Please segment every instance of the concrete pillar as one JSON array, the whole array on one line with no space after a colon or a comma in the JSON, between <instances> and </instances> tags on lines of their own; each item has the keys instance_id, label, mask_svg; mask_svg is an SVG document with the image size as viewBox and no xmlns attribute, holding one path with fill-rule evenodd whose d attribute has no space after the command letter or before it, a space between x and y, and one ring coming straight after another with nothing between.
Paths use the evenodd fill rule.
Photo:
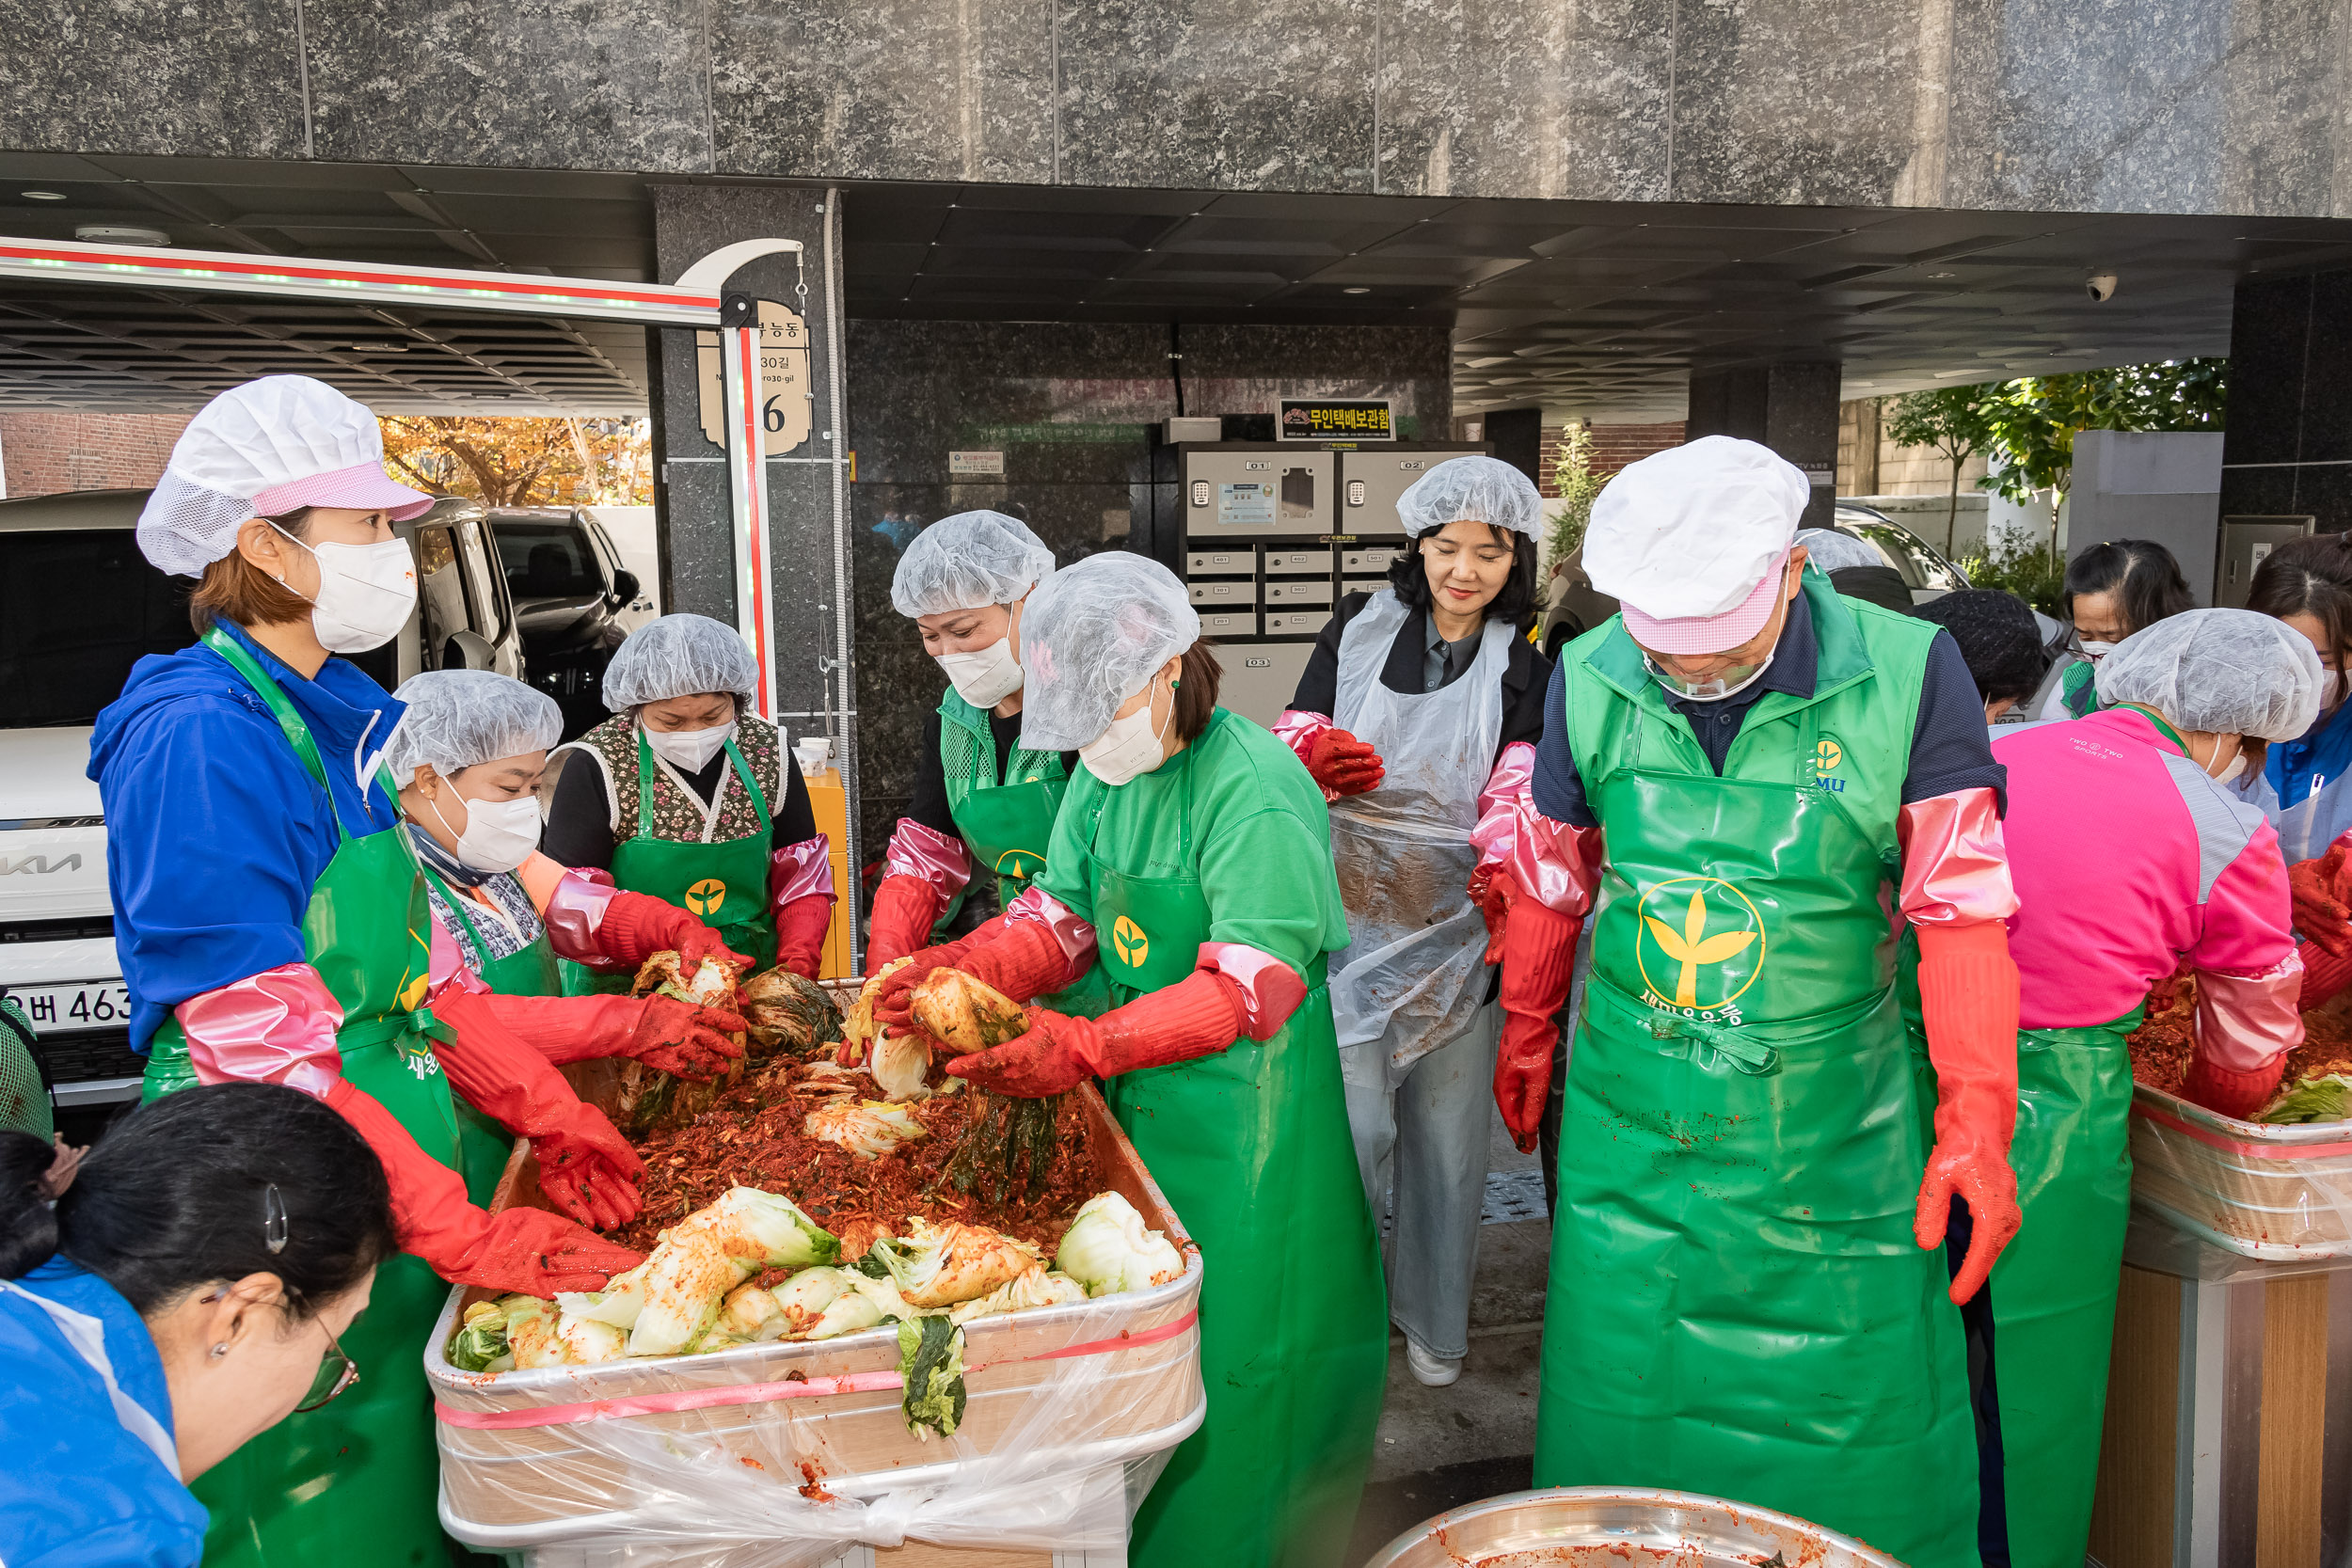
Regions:
<instances>
[{"instance_id":1,"label":"concrete pillar","mask_svg":"<svg viewBox=\"0 0 2352 1568\"><path fill-rule=\"evenodd\" d=\"M2352 271L2340 270L2290 277L2261 277L2239 283L2235 292L2230 356L2230 405L2224 439L2219 513L2223 517L2312 515L2318 532L2352 530Z\"/></svg>"},{"instance_id":2,"label":"concrete pillar","mask_svg":"<svg viewBox=\"0 0 2352 1568\"><path fill-rule=\"evenodd\" d=\"M1710 435L1724 435L1763 443L1806 473L1813 482L1811 499L1801 523L1803 527L1827 526L1833 515L1838 446L1841 366L1834 362L1797 362L1694 372L1690 380L1686 441Z\"/></svg>"},{"instance_id":3,"label":"concrete pillar","mask_svg":"<svg viewBox=\"0 0 2352 1568\"><path fill-rule=\"evenodd\" d=\"M840 307L833 292L841 276L839 200L825 190L767 186L659 185L652 188L660 279L674 282L690 264L728 243L775 237L802 242L803 266L786 254L762 258L739 270L725 286L791 307L806 318L810 347L808 386L814 396L806 441L766 461L771 524L771 561L778 720L793 740L829 734L849 796L849 865L860 864L853 686L841 661L847 630L847 472L835 463L847 420L846 392L838 383ZM694 331L655 328L653 406L656 444L657 501L665 610L693 611L732 623L736 612L729 483L723 449L705 436Z\"/></svg>"}]
</instances>

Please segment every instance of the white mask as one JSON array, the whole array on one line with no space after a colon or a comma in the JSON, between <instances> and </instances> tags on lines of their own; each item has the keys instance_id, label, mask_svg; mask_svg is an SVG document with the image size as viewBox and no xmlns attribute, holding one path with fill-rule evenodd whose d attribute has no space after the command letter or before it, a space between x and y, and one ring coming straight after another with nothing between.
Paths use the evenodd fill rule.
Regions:
<instances>
[{"instance_id":1,"label":"white mask","mask_svg":"<svg viewBox=\"0 0 2352 1568\"><path fill-rule=\"evenodd\" d=\"M313 605L313 632L324 648L336 655L366 652L387 643L404 628L415 608L418 591L415 561L408 542L397 538L365 546L328 542L312 547L272 524L273 531L312 554L321 576L317 594L306 600Z\"/></svg>"},{"instance_id":2,"label":"white mask","mask_svg":"<svg viewBox=\"0 0 2352 1568\"><path fill-rule=\"evenodd\" d=\"M1156 734L1152 726L1151 705L1148 701L1125 718L1114 718L1101 736L1078 749L1083 765L1102 782L1114 787L1158 768L1165 759L1161 738L1173 717L1173 701L1169 705L1168 717Z\"/></svg>"},{"instance_id":3,"label":"white mask","mask_svg":"<svg viewBox=\"0 0 2352 1568\"><path fill-rule=\"evenodd\" d=\"M2096 663L2114 651L2119 644L2111 641L2084 640L2079 641L2080 650L2090 661Z\"/></svg>"},{"instance_id":4,"label":"white mask","mask_svg":"<svg viewBox=\"0 0 2352 1568\"><path fill-rule=\"evenodd\" d=\"M691 731L644 731L648 745L655 753L682 772L691 774L700 772L737 732L737 722L730 721L724 724Z\"/></svg>"},{"instance_id":5,"label":"white mask","mask_svg":"<svg viewBox=\"0 0 2352 1568\"><path fill-rule=\"evenodd\" d=\"M508 801L465 800L467 821L464 831L456 834L455 855L460 864L484 872L510 872L520 866L534 852L540 840L542 820L536 798L528 795ZM446 832L450 826L434 800L425 801Z\"/></svg>"},{"instance_id":6,"label":"white mask","mask_svg":"<svg viewBox=\"0 0 2352 1568\"><path fill-rule=\"evenodd\" d=\"M1649 673L1665 689L1687 701L1708 703L1722 701L1752 687L1770 667L1777 649L1776 644L1761 662L1748 668L1745 673L1736 681L1726 681L1721 674L1699 681L1690 681L1673 674L1645 655L1644 663Z\"/></svg>"},{"instance_id":7,"label":"white mask","mask_svg":"<svg viewBox=\"0 0 2352 1568\"><path fill-rule=\"evenodd\" d=\"M2248 763L2242 738L2238 743L2231 761L2219 774L2212 775L2217 784L2230 784L2244 773Z\"/></svg>"},{"instance_id":8,"label":"white mask","mask_svg":"<svg viewBox=\"0 0 2352 1568\"><path fill-rule=\"evenodd\" d=\"M986 711L1023 687L1023 673L1007 639L1000 639L980 651L934 656L960 696L968 704Z\"/></svg>"}]
</instances>

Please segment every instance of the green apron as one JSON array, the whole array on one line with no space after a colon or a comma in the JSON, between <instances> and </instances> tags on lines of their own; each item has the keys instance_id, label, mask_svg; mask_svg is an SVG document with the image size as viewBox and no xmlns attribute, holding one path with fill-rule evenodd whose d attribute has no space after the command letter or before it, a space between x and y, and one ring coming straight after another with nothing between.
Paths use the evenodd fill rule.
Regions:
<instances>
[{"instance_id":1,"label":"green apron","mask_svg":"<svg viewBox=\"0 0 2352 1568\"><path fill-rule=\"evenodd\" d=\"M2086 661L2069 666L2061 676L2061 701L2067 711L2074 718L2085 718L2106 706L2099 698L2095 684L2095 664Z\"/></svg>"},{"instance_id":2,"label":"green apron","mask_svg":"<svg viewBox=\"0 0 2352 1568\"><path fill-rule=\"evenodd\" d=\"M2129 1111L2133 1088L2125 1037L2142 1022L2143 1006L2100 1026L2019 1031L2019 1114L2010 1150L2023 1224L1995 1264L1989 1285L1993 1320L1993 1378L2000 1421L2001 1483L2009 1553L2013 1568L2079 1568L2087 1553L2123 1243L2130 1211ZM1915 1063L1931 1094L1933 1082L1915 986L1915 937L1906 932L1904 1006Z\"/></svg>"},{"instance_id":3,"label":"green apron","mask_svg":"<svg viewBox=\"0 0 2352 1568\"><path fill-rule=\"evenodd\" d=\"M359 1382L320 1411L294 1415L249 1441L191 1485L213 1516L204 1556L208 1568L306 1568L327 1561L362 1568L405 1568L445 1560L437 1511L437 1456L421 1352L449 1288L421 1259L403 1254L377 1268L369 1307L340 1341L363 1373ZM458 1164L459 1123L429 1037L438 1027L420 1003L428 974L431 914L405 827L352 837L338 820L342 846L315 884L304 919L305 954L345 1011L337 1037L343 1078L382 1103L431 1156L454 1168ZM204 640L262 696L323 791L326 776L313 739L284 693L246 649L216 629ZM194 1085L184 1033L168 1019L152 1038L143 1100Z\"/></svg>"},{"instance_id":4,"label":"green apron","mask_svg":"<svg viewBox=\"0 0 2352 1568\"><path fill-rule=\"evenodd\" d=\"M990 869L997 879L998 911L1006 910L1043 868L1054 825L1070 783L1059 753L1015 748L1007 759L1003 784L987 782L995 776L994 743L985 714L949 689L942 699L941 761L950 813L977 869ZM1038 1006L1078 1016L1096 1017L1111 1006L1101 965L1095 965L1066 990L1036 999ZM945 930L961 908L966 889L959 891L934 925L932 941L947 942Z\"/></svg>"},{"instance_id":5,"label":"green apron","mask_svg":"<svg viewBox=\"0 0 2352 1568\"><path fill-rule=\"evenodd\" d=\"M1963 1345L1941 1254L1917 1247L1911 1224L1928 1151L1894 982L1893 943L1881 895L1900 866L1893 830L1929 636L1893 627L1898 616L1817 595L1807 575L1821 665L1812 698L1770 691L1756 704L1717 778L1682 718L1668 707L1621 627L1569 670L1566 727L1610 851L1590 974L1565 1087L1534 1480L1537 1486L1613 1484L1684 1490L1785 1511L1863 1539L1915 1568L1974 1568L1977 1485Z\"/></svg>"},{"instance_id":6,"label":"green apron","mask_svg":"<svg viewBox=\"0 0 2352 1568\"><path fill-rule=\"evenodd\" d=\"M772 821L770 805L732 737L723 748L758 814L759 828L741 838L708 843L664 840L654 836L652 819L655 775L653 754L642 730L638 734L637 835L615 846L610 870L618 888L654 896L697 915L713 927L731 950L752 957L755 972L774 965L777 942L772 915L768 907L768 876L771 859ZM634 977L628 974L600 975L566 959L562 965L565 995L627 991Z\"/></svg>"},{"instance_id":7,"label":"green apron","mask_svg":"<svg viewBox=\"0 0 2352 1568\"><path fill-rule=\"evenodd\" d=\"M555 954L544 927L532 942L508 957L493 960L468 907L470 902L428 865L423 869L456 917L468 946L467 960L492 992L500 995L543 997L563 994ZM514 1135L498 1121L472 1106L462 1095L454 1097L461 1141L460 1169L465 1178L469 1200L486 1208L511 1152Z\"/></svg>"},{"instance_id":8,"label":"green apron","mask_svg":"<svg viewBox=\"0 0 2352 1568\"><path fill-rule=\"evenodd\" d=\"M1244 1037L1218 1053L1107 1080L1104 1094L1121 1125L1201 1250L1205 1270L1200 1310L1207 1413L1202 1428L1181 1445L1136 1514L1127 1561L1135 1567L1327 1568L1343 1561L1370 1459L1387 1371L1387 1314L1378 1247L1358 1173L1345 1111L1323 958L1316 958L1307 996L1281 1030L1263 1045ZM1211 935L1211 910L1194 875L1142 877L1113 868L1169 862L1150 844L1094 845L1094 912L1111 1006L1180 982L1195 971L1198 949ZM1188 815L1152 829L1178 837L1177 865L1194 864Z\"/></svg>"}]
</instances>

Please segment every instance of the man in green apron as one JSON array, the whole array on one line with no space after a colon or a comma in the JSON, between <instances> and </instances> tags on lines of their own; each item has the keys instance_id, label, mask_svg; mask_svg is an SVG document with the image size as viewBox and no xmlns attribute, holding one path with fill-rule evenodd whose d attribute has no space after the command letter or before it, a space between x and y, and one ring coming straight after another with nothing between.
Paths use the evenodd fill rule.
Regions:
<instances>
[{"instance_id":1,"label":"man in green apron","mask_svg":"<svg viewBox=\"0 0 2352 1568\"><path fill-rule=\"evenodd\" d=\"M1326 1568L1342 1560L1370 1456L1387 1362L1386 1311L1379 1257L1348 1130L1326 974L1327 956L1348 942L1320 790L1279 739L1215 705L1217 673L1182 584L1155 562L1113 551L1066 568L1034 593L1024 619L1025 740L1050 748L1074 744L1085 763L1057 821L1045 870L1008 911L961 942L915 954L877 1002L879 1015L903 1024L905 990L934 968L950 963L1024 1000L1066 985L1100 958L1110 1007L1095 1020L1037 1006L1020 1038L951 1063L948 1069L997 1093L1045 1097L1100 1076L1114 1112L1200 1250L1205 1269L1200 1309L1207 1414L1139 1508L1128 1560L1140 1567Z\"/></svg>"},{"instance_id":2,"label":"man in green apron","mask_svg":"<svg viewBox=\"0 0 2352 1568\"><path fill-rule=\"evenodd\" d=\"M362 1381L326 1408L291 1418L199 1479L195 1489L211 1513L208 1561L258 1568L332 1563L408 1568L442 1560L435 1500L438 1470L421 1352L451 1280L538 1294L596 1287L637 1257L541 1210L490 1215L469 1202L459 1175L456 1116L437 1054L453 1032L427 1007L430 921L417 861L388 793L369 765L401 706L342 655L382 646L413 620L417 560L395 526L432 503L383 475L379 427L366 407L305 376L270 376L225 391L190 420L137 522L138 547L157 570L199 578L189 609L202 641L173 655L141 659L92 732L90 770L104 801L116 943L133 1005L132 1046L148 1051L150 1097L201 1082L278 1082L319 1098L363 1133L386 1170L402 1256L378 1270L369 1308L342 1340Z\"/></svg>"},{"instance_id":3,"label":"man in green apron","mask_svg":"<svg viewBox=\"0 0 2352 1568\"><path fill-rule=\"evenodd\" d=\"M1070 781L1073 753L1028 750L1020 743L1023 693L1018 628L1024 600L1054 569L1052 551L1017 518L984 509L951 515L927 526L906 547L894 573L893 607L916 623L925 648L950 680L926 733L909 810L896 823L872 906L866 965L868 974L946 935L976 874L993 877L997 911L1008 909L1043 867L1054 821Z\"/></svg>"},{"instance_id":4,"label":"man in green apron","mask_svg":"<svg viewBox=\"0 0 2352 1568\"><path fill-rule=\"evenodd\" d=\"M649 623L626 640L604 673L603 696L615 716L557 751L568 759L553 793L547 827L548 852L561 864L578 869L607 868L618 888L649 895L694 920L670 928L682 956L706 950L696 928L706 921L745 971L782 966L813 980L820 967L835 898L830 844L816 827L808 789L782 729L753 712L759 671L737 629L707 617L676 612ZM565 970L565 990L575 994L627 990L630 975L572 963Z\"/></svg>"},{"instance_id":5,"label":"man in green apron","mask_svg":"<svg viewBox=\"0 0 2352 1568\"><path fill-rule=\"evenodd\" d=\"M1975 1458L1959 1333L1940 1250L1952 1196L1967 1199L1976 1237L1951 1298L1972 1295L2018 1221L2006 1148L2015 1107L2016 977L2002 922L2015 908L1998 835L1998 786L1972 680L1949 636L1907 617L1837 595L1791 541L1809 492L1804 475L1762 446L1713 436L1628 467L1601 495L1585 545L1585 567L1623 613L1564 649L1534 779L1493 879L1503 884L1502 1002L1509 1016L1497 1069L1497 1103L1523 1147L1532 1146L1549 1085L1553 1028L1581 919L1597 904L1592 966L1565 1085L1534 1479L1538 1484L1620 1484L1688 1490L1789 1512L1868 1541L1915 1568L1974 1564ZM1928 1033L1939 1086L1931 1151L1895 993L1891 905L1922 931Z\"/></svg>"},{"instance_id":6,"label":"man in green apron","mask_svg":"<svg viewBox=\"0 0 2352 1568\"><path fill-rule=\"evenodd\" d=\"M636 1157L598 1113L580 1103L555 1066L598 1056L628 1055L697 1080L711 1077L742 1051L725 1033L746 1027L738 1015L661 997L562 997L557 956L609 967L602 946L626 924L611 908L656 901L593 884L536 853L541 823L535 787L561 730L561 709L547 694L493 672L451 670L412 676L394 695L406 706L382 754L421 865L434 921L432 994L437 1011L462 1024L467 1050L439 1053L457 1088L462 1166L472 1201L487 1203L516 1134L533 1138L545 1191L582 1223L612 1230L634 1216ZM532 998L528 1006L502 1005L498 998Z\"/></svg>"}]
</instances>

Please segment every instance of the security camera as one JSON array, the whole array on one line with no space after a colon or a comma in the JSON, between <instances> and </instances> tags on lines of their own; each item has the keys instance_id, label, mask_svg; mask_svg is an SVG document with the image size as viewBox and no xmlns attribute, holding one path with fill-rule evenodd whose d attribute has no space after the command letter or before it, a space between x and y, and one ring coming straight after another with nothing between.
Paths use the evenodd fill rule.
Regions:
<instances>
[{"instance_id":1,"label":"security camera","mask_svg":"<svg viewBox=\"0 0 2352 1568\"><path fill-rule=\"evenodd\" d=\"M2118 286L2118 277L2112 273L2102 273L2090 276L2085 284L2087 294L2093 302L2104 302L2113 297Z\"/></svg>"}]
</instances>

